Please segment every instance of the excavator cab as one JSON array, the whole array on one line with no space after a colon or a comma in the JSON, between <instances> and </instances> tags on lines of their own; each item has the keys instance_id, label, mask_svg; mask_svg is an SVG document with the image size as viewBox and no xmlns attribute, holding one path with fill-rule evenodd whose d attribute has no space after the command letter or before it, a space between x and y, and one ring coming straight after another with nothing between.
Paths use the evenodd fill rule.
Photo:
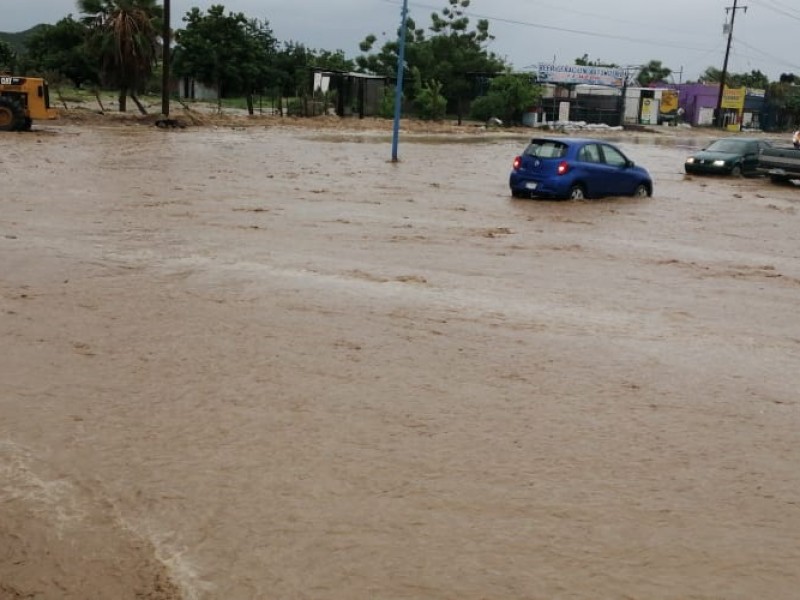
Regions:
<instances>
[{"instance_id":1,"label":"excavator cab","mask_svg":"<svg viewBox=\"0 0 800 600\"><path fill-rule=\"evenodd\" d=\"M49 87L47 81L41 78L23 77L8 75L0 75L0 131L23 131L30 130L33 120L48 120L57 118L57 111L50 106Z\"/></svg>"}]
</instances>

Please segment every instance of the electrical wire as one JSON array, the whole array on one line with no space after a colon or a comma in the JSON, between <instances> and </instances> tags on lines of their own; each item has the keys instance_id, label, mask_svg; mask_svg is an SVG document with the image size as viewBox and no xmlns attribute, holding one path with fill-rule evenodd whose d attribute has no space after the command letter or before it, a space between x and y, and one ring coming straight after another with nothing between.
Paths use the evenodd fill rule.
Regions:
<instances>
[{"instance_id":1,"label":"electrical wire","mask_svg":"<svg viewBox=\"0 0 800 600\"><path fill-rule=\"evenodd\" d=\"M609 22L618 23L625 25L632 25L644 28L648 28L652 27L652 23L647 23L626 19L622 19L614 17L610 17L607 13L596 13L574 9L562 4L551 4L537 0L529 0L535 2L538 7L550 8L556 10L560 13L569 13L581 16L588 17L595 19L602 19ZM687 31L675 28L665 28L659 25L659 31L669 31L685 35ZM523 2L523 0L516 0L519 2Z\"/></svg>"},{"instance_id":2,"label":"electrical wire","mask_svg":"<svg viewBox=\"0 0 800 600\"><path fill-rule=\"evenodd\" d=\"M789 67L793 69L800 70L800 65L786 61L785 59L777 57L746 43L738 38L734 37L734 41L739 44L747 48L752 51L757 53L767 58L776 63Z\"/></svg>"},{"instance_id":3,"label":"electrical wire","mask_svg":"<svg viewBox=\"0 0 800 600\"><path fill-rule=\"evenodd\" d=\"M788 8L783 8L774 0L770 1L764 0L749 0L752 2L776 13L794 20L800 21L800 14L792 9Z\"/></svg>"},{"instance_id":4,"label":"electrical wire","mask_svg":"<svg viewBox=\"0 0 800 600\"><path fill-rule=\"evenodd\" d=\"M720 43L713 48L704 48L664 41L601 33L591 31L561 27L539 23L534 23L516 19L512 19L478 14L464 10L463 15L492 22L501 23L597 38L624 41L633 43L674 48L678 46L683 50L702 52L701 57L696 60L698 64L703 58L719 51ZM800 70L800 66L774 56L742 41L737 38L734 38L738 43L747 48L762 55L770 60L789 67ZM749 0L764 7L794 19L800 19L789 12L768 4L768 2L779 4L776 0ZM417 2L409 2L409 6L433 11L437 11L441 8ZM563 10L596 18L603 16L591 13L560 8ZM399 5L399 0L382 0L390 4ZM619 19L607 18L612 21L620 21Z\"/></svg>"},{"instance_id":5,"label":"electrical wire","mask_svg":"<svg viewBox=\"0 0 800 600\"><path fill-rule=\"evenodd\" d=\"M644 44L652 46L660 46L673 48L677 45L680 45L684 49L700 51L706 51L707 48L692 47L674 42L660 41L649 38L637 38L633 37L599 33L594 31L567 28L519 20L478 14L470 11L462 11L464 15L480 19L484 19L491 22L502 23L573 34L599 38L626 41L633 43ZM440 10L440 7L414 2L409 2L409 6L436 11ZM398 0L383 0L391 4L398 5Z\"/></svg>"}]
</instances>

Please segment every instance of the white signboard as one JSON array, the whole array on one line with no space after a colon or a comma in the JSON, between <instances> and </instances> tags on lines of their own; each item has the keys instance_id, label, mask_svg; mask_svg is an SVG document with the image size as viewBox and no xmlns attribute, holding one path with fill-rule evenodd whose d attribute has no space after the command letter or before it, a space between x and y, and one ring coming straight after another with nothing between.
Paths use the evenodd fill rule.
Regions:
<instances>
[{"instance_id":1,"label":"white signboard","mask_svg":"<svg viewBox=\"0 0 800 600\"><path fill-rule=\"evenodd\" d=\"M618 68L571 65L557 65L546 63L538 63L538 81L543 83L564 84L582 84L603 85L622 88L626 74L624 69Z\"/></svg>"}]
</instances>

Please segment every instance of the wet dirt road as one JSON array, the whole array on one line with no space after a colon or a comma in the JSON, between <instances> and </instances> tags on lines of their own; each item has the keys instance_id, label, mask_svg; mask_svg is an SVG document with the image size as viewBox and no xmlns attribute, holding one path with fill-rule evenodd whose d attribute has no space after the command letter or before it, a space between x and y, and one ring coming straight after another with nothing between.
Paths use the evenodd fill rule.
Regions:
<instances>
[{"instance_id":1,"label":"wet dirt road","mask_svg":"<svg viewBox=\"0 0 800 600\"><path fill-rule=\"evenodd\" d=\"M297 599L710 599L795 598L800 585L800 398L800 191L761 180L684 179L685 140L626 135L619 144L655 175L655 197L569 202L511 200L506 183L511 160L524 143L521 138L420 136L401 139L401 164L392 164L387 133L267 128L192 128L179 131L64 124L31 135L0 135L0 598Z\"/></svg>"}]
</instances>

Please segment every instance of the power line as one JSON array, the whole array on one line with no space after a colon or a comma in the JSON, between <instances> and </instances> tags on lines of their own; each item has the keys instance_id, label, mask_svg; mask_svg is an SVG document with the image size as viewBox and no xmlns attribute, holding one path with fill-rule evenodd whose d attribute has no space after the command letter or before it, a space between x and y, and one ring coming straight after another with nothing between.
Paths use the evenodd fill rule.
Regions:
<instances>
[{"instance_id":1,"label":"power line","mask_svg":"<svg viewBox=\"0 0 800 600\"><path fill-rule=\"evenodd\" d=\"M628 25L651 28L653 23L648 23L626 19L622 19L608 16L608 13L595 13L586 11L576 10L562 4L558 5L545 3L538 0L529 0L538 6L551 8L562 13L564 12L598 19L602 19L606 21ZM685 30L673 28L666 28L659 26L659 31L669 31L686 35Z\"/></svg>"},{"instance_id":2,"label":"power line","mask_svg":"<svg viewBox=\"0 0 800 600\"><path fill-rule=\"evenodd\" d=\"M782 8L778 3L774 2L767 2L763 0L751 0L756 4L761 6L776 13L794 20L800 21L800 13L795 12L791 12L793 9L786 8Z\"/></svg>"},{"instance_id":3,"label":"power line","mask_svg":"<svg viewBox=\"0 0 800 600\"><path fill-rule=\"evenodd\" d=\"M762 57L767 59L774 64L783 65L792 69L800 69L799 65L791 63L784 57L778 57L767 52L760 48L746 42L741 35L733 36L734 46L733 48L735 56L745 59L749 62L751 58L757 60L752 54L745 54L740 52L736 52L736 47L741 46L751 51L756 53ZM758 8L772 8L765 5L763 0L749 0L762 5ZM791 15L785 15L794 18L798 18ZM749 65L752 71L752 64Z\"/></svg>"},{"instance_id":4,"label":"power line","mask_svg":"<svg viewBox=\"0 0 800 600\"><path fill-rule=\"evenodd\" d=\"M720 50L724 43L720 41L714 48L705 53L695 61L699 63L704 60L713 54L716 54Z\"/></svg>"},{"instance_id":5,"label":"power line","mask_svg":"<svg viewBox=\"0 0 800 600\"><path fill-rule=\"evenodd\" d=\"M483 19L494 22L585 36L605 39L625 41L633 43L668 47L674 49L677 45L683 50L703 53L695 62L700 62L720 49L720 43L713 48L704 48L686 45L679 43L607 34L584 30L560 27L541 23L534 23L517 19L513 19L477 14L470 11L464 11L464 15L479 19ZM778 58L743 42L740 38L736 36L735 41L751 50L759 53L773 61L794 69L800 70L800 66L790 63L784 58ZM438 12L441 7L410 1L409 6ZM587 16L597 17L601 16L593 13L562 8L561 10ZM766 5L766 0L750 0L779 13L777 8ZM390 4L398 5L398 0L382 0ZM610 18L606 20L633 23L632 21L626 21ZM785 14L792 18L799 18L789 14ZM777 0L768 0L777 4ZM734 39L731 32L731 41Z\"/></svg>"},{"instance_id":6,"label":"power line","mask_svg":"<svg viewBox=\"0 0 800 600\"><path fill-rule=\"evenodd\" d=\"M722 128L723 124L722 104L724 91L726 82L727 70L730 51L733 35L733 29L737 10L747 11L747 6L737 7L737 0L733 0L733 6L725 8L726 12L731 11L731 20L729 25L727 45L720 80L717 108L717 126Z\"/></svg>"},{"instance_id":7,"label":"power line","mask_svg":"<svg viewBox=\"0 0 800 600\"><path fill-rule=\"evenodd\" d=\"M756 52L769 59L777 63L782 64L793 69L800 70L800 65L789 62L782 58L777 57L755 47L746 43L738 38L735 38L737 44L745 47L752 51Z\"/></svg>"},{"instance_id":8,"label":"power line","mask_svg":"<svg viewBox=\"0 0 800 600\"><path fill-rule=\"evenodd\" d=\"M800 12L795 9L796 8L791 8L778 0L769 0L771 3L779 7L781 7L785 10L792 12L795 12L796 14L800 14ZM764 0L760 0L758 1L762 1Z\"/></svg>"},{"instance_id":9,"label":"power line","mask_svg":"<svg viewBox=\"0 0 800 600\"><path fill-rule=\"evenodd\" d=\"M625 41L653 46L662 46L672 48L679 44L683 49L706 52L708 48L703 48L688 46L674 42L660 41L652 39L639 38L598 33L598 32L561 27L512 19L477 14L467 11L463 11L465 15L479 19L483 19L494 22L503 23L571 34L581 35L598 38ZM438 11L440 7L418 3L410 3L411 6L428 10ZM397 4L396 0L383 0L392 4Z\"/></svg>"}]
</instances>

